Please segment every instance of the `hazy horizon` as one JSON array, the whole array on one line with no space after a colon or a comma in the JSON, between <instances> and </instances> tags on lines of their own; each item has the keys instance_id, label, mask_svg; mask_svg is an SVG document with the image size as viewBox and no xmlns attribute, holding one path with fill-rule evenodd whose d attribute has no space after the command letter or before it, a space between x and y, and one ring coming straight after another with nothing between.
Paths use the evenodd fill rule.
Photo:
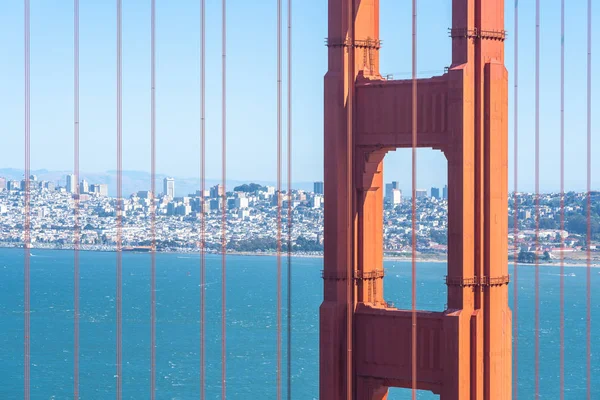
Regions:
<instances>
[{"instance_id":1,"label":"hazy horizon","mask_svg":"<svg viewBox=\"0 0 600 400\"><path fill-rule=\"evenodd\" d=\"M180 176L158 172L155 177L157 192L162 192L162 180L166 177L170 177L175 179L177 193L182 187L186 190L190 189L199 190L200 176ZM106 179L112 180L109 184L110 193L114 194L116 183L112 177L116 176L117 170L107 170L105 171L80 171L80 179L86 179L90 183L107 183ZM55 182L59 181L65 185L66 175L71 174L73 171L65 170L32 169L31 174L41 177L50 175L53 178L39 179ZM228 190L232 190L232 186L237 186L246 183L254 183L262 185L276 186L276 180L268 180L237 178L227 179L228 186ZM4 168L0 167L0 178L14 179L23 179L24 170L21 168ZM292 181L292 189L299 190L312 191L314 182L320 182L323 180L312 180L308 181ZM123 170L122 172L124 177L129 178L133 175L138 175L139 180L150 180L150 172L141 170ZM205 177L207 190L212 186L223 183L221 178ZM442 189L445 184L440 186L419 186L415 189L426 189L429 197L431 188L437 188ZM540 190L540 194L553 194L560 193L560 190ZM405 189L401 184L401 191L406 198L410 195L412 188ZM582 193L587 192L585 188L578 190L565 190L565 193L570 192ZM534 193L534 190L525 190L521 188L517 193ZM287 190L287 182L282 179L282 190ZM98 182L90 181L90 178L99 178L102 180ZM513 187L508 187L508 193L514 193ZM150 190L150 182L148 182L148 187L137 190ZM393 179L385 180L384 184L391 183ZM15 173L20 174L20 178L16 177ZM599 190L592 187L592 191L597 191ZM12 175L8 171L15 171ZM124 187L128 185L124 181ZM135 186L139 186L139 182Z\"/></svg>"}]
</instances>

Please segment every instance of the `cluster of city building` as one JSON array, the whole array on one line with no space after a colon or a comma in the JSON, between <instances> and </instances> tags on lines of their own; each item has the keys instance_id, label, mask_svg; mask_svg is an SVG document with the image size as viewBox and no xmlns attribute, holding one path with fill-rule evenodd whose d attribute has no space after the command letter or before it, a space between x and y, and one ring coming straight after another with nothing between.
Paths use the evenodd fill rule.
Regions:
<instances>
[{"instance_id":1,"label":"cluster of city building","mask_svg":"<svg viewBox=\"0 0 600 400\"><path fill-rule=\"evenodd\" d=\"M31 175L29 181L30 189L34 191L37 190L45 189L49 191L57 191L63 193L69 193L74 194L78 192L81 195L91 195L108 196L108 184L92 184L83 178L78 189L75 175L66 175L66 186L61 186L51 181L46 181L38 180L36 175ZM26 187L27 181L24 179L19 181L15 180L8 180L4 177L0 177L0 191L4 190L20 192L24 192ZM85 200L89 197L83 196L82 199Z\"/></svg>"},{"instance_id":2,"label":"cluster of city building","mask_svg":"<svg viewBox=\"0 0 600 400\"><path fill-rule=\"evenodd\" d=\"M274 187L252 184L239 186L228 192L220 185L180 197L175 192L175 178L164 178L162 193L155 196L149 191L140 191L122 199L120 208L117 199L108 196L108 187L104 184L90 184L83 179L77 184L73 175L68 175L64 187L30 177L31 231L30 238L32 247L59 248L72 248L76 230L81 249L114 250L117 242L116 213L121 212L120 238L124 249L145 250L153 246L162 251L199 251L202 242L208 252L221 252L223 209L227 220L225 231L227 250L243 252L274 252L277 248L277 231L281 228L282 250L287 249L288 217L291 217L291 247L298 253L320 253L323 247L323 210L324 182L315 182L313 191L293 190L289 193L277 193ZM509 255L519 251L554 254L579 251L585 244L585 221L580 221L586 211L586 194L570 193L564 196L564 230L560 222L560 196L556 194L540 195L537 207L534 194L518 193L518 213L514 219L514 194L509 198ZM448 190L446 185L443 189L416 190L416 248L419 253L443 257L447 251L447 206ZM384 226L384 250L387 255L400 255L412 251L412 203L403 198L398 181L385 185L383 216ZM23 209L25 182L10 181L0 178L0 246L21 246L23 242ZM593 197L595 216L600 212L597 197ZM540 216L537 228L535 222L536 209ZM78 206L77 218L74 211L76 198ZM518 229L514 230L514 221L518 221Z\"/></svg>"},{"instance_id":3,"label":"cluster of city building","mask_svg":"<svg viewBox=\"0 0 600 400\"><path fill-rule=\"evenodd\" d=\"M398 205L402 203L402 192L400 188L400 182L394 181L385 185L385 194L384 201L389 204L394 205ZM430 191L430 195L432 199L441 199L448 200L448 188L445 184L440 196L440 188L432 187ZM415 199L423 199L428 197L427 189L415 189Z\"/></svg>"},{"instance_id":4,"label":"cluster of city building","mask_svg":"<svg viewBox=\"0 0 600 400\"><path fill-rule=\"evenodd\" d=\"M221 250L222 218L225 209L227 223L226 228L227 248L234 251L271 252L277 249L276 237L279 228L287 246L288 208L292 211L293 224L291 230L294 248L298 252L317 252L322 249L323 203L322 183L315 193L295 189L291 194L276 192L274 187L253 184L236 187L232 192L226 192L221 184L209 189L182 196L176 195L174 178L164 178L163 193L155 195L150 191L139 191L118 202L117 198L109 197L107 185L89 185L84 179L77 185L74 176L68 175L65 187L38 181L35 176L30 176L30 238L32 247L53 248L73 248L76 230L80 248L94 250L114 250L117 242L117 213L121 216L120 239L124 249L144 250L156 246L156 250L198 251L204 241L207 250L216 252ZM25 181L17 183L0 178L0 246L20 246L23 242ZM204 235L199 224L204 220ZM75 200L78 211L75 217Z\"/></svg>"}]
</instances>

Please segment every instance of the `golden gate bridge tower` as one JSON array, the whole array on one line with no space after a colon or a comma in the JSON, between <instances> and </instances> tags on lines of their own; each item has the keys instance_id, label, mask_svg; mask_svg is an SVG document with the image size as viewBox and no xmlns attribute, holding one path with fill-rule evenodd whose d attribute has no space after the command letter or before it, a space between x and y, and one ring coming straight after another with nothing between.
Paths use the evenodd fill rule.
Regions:
<instances>
[{"instance_id":1,"label":"golden gate bridge tower","mask_svg":"<svg viewBox=\"0 0 600 400\"><path fill-rule=\"evenodd\" d=\"M507 221L508 129L508 80L504 60L504 0L452 0L452 64L442 76L415 80L386 80L379 74L379 0L329 0L328 69L325 79L325 220L324 300L320 309L320 400L378 400L387 398L388 387L411 388L439 393L442 400L510 399L512 387L512 318L508 303ZM389 150L425 147L442 150L448 162L448 234L447 309L442 312L417 311L396 309L385 302L383 291L383 158Z\"/></svg>"}]
</instances>

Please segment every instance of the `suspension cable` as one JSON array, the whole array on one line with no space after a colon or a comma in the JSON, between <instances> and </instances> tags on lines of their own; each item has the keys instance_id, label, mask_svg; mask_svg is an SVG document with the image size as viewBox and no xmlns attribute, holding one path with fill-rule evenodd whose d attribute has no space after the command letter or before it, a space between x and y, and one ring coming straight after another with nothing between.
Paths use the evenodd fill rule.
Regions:
<instances>
[{"instance_id":1,"label":"suspension cable","mask_svg":"<svg viewBox=\"0 0 600 400\"><path fill-rule=\"evenodd\" d=\"M156 176L156 102L155 98L156 80L156 51L155 43L156 35L155 23L156 17L156 11L155 0L151 0L151 190L152 194L150 207L151 221L151 289L151 349L150 362L151 366L150 373L151 375L150 380L151 400L155 400L156 384L156 205L155 201L156 186L155 182Z\"/></svg>"},{"instance_id":2,"label":"suspension cable","mask_svg":"<svg viewBox=\"0 0 600 400\"><path fill-rule=\"evenodd\" d=\"M513 270L514 279L513 288L513 386L513 399L517 400L518 396L518 344L519 340L518 321L518 273L519 269L518 262L519 244L519 208L518 185L518 143L519 139L518 132L518 101L519 97L518 93L519 73L518 55L519 43L518 35L519 31L518 27L519 21L519 0L514 0L514 28L515 32L514 53L514 139L513 147L514 151L514 172L514 188L513 194L514 202L513 225L513 233L514 237L513 241L514 247Z\"/></svg>"},{"instance_id":3,"label":"suspension cable","mask_svg":"<svg viewBox=\"0 0 600 400\"><path fill-rule=\"evenodd\" d=\"M206 49L206 31L205 27L206 15L206 7L205 0L201 0L201 185L200 208L200 222L201 226L200 233L200 255L201 281L200 290L201 316L200 339L200 362L201 366L200 373L200 396L201 400L205 400L206 376L205 370L206 364L205 340L206 332L205 322L206 320L206 222L206 218L204 205L205 201L206 179L206 126L205 81L206 63L205 59Z\"/></svg>"},{"instance_id":4,"label":"suspension cable","mask_svg":"<svg viewBox=\"0 0 600 400\"><path fill-rule=\"evenodd\" d=\"M540 392L539 370L540 348L539 336L540 332L539 287L540 286L539 269L539 256L538 252L539 242L539 219L540 215L539 192L539 170L540 158L539 146L540 142L539 115L540 106L539 97L540 69L540 0L536 0L535 28L536 32L535 37L535 250L535 328L534 332L535 338L535 400L539 399Z\"/></svg>"},{"instance_id":5,"label":"suspension cable","mask_svg":"<svg viewBox=\"0 0 600 400\"><path fill-rule=\"evenodd\" d=\"M80 274L79 267L80 230L79 221L79 212L81 188L79 185L80 180L79 159L79 58L79 0L74 0L74 176L76 191L74 198L74 295L74 351L73 355L74 367L73 385L74 395L74 399L79 399L79 321L80 314L79 299L80 294L79 287Z\"/></svg>"},{"instance_id":6,"label":"suspension cable","mask_svg":"<svg viewBox=\"0 0 600 400\"><path fill-rule=\"evenodd\" d=\"M287 240L287 400L291 400L291 361L292 347L291 345L292 337L292 261L291 257L292 251L292 204L288 199L287 222L287 231L288 235ZM292 0L288 0L288 26L287 59L287 65L288 69L287 74L287 140L288 149L287 159L287 171L288 195L291 196L292 192Z\"/></svg>"},{"instance_id":7,"label":"suspension cable","mask_svg":"<svg viewBox=\"0 0 600 400\"><path fill-rule=\"evenodd\" d=\"M565 35L565 1L561 0L561 44L560 67L560 94L561 98L560 103L560 227L561 231L560 238L560 334L560 400L564 400L564 367L565 355L564 351L565 347L565 331L564 324L565 318L564 295L564 275L565 271L564 260L564 240L563 233L565 229L564 189L564 135L565 131L564 127L565 89L564 91L565 73L565 47L564 43Z\"/></svg>"},{"instance_id":8,"label":"suspension cable","mask_svg":"<svg viewBox=\"0 0 600 400\"><path fill-rule=\"evenodd\" d=\"M586 354L587 360L587 399L591 400L591 350L591 272L591 195L591 142L592 136L591 132L592 120L591 101L592 103L592 40L592 1L588 0L587 11L587 241L586 245L587 253L587 281L586 288L587 296L586 335L587 349Z\"/></svg>"},{"instance_id":9,"label":"suspension cable","mask_svg":"<svg viewBox=\"0 0 600 400\"><path fill-rule=\"evenodd\" d=\"M277 258L277 320L277 345L276 387L277 399L281 400L281 369L282 347L281 324L282 315L281 310L282 272L281 268L282 212L282 197L281 193L282 185L281 179L282 161L282 67L282 0L277 0ZM291 193L287 193L287 202L291 203Z\"/></svg>"},{"instance_id":10,"label":"suspension cable","mask_svg":"<svg viewBox=\"0 0 600 400\"><path fill-rule=\"evenodd\" d=\"M116 250L117 254L116 279L116 371L116 394L117 400L120 400L122 396L122 215L123 211L122 196L122 0L117 0L117 173L116 236Z\"/></svg>"},{"instance_id":11,"label":"suspension cable","mask_svg":"<svg viewBox=\"0 0 600 400\"><path fill-rule=\"evenodd\" d=\"M25 91L24 96L25 100L24 109L24 159L25 163L24 170L25 191L24 196L24 287L24 396L25 400L30 400L30 0L24 0L24 87Z\"/></svg>"},{"instance_id":12,"label":"suspension cable","mask_svg":"<svg viewBox=\"0 0 600 400\"><path fill-rule=\"evenodd\" d=\"M226 0L222 0L222 188L223 192L222 201L222 224L221 239L222 261L222 275L221 296L222 300L221 343L221 348L222 368L221 372L222 394L222 400L226 399L226 230L227 200L226 177L226 86L226 27Z\"/></svg>"},{"instance_id":13,"label":"suspension cable","mask_svg":"<svg viewBox=\"0 0 600 400\"><path fill-rule=\"evenodd\" d=\"M411 354L412 366L411 370L412 384L412 399L416 400L417 382L417 326L416 303L416 194L417 180L416 176L417 162L417 64L417 2L414 0L412 2L412 101L411 103L412 107L412 197L411 201L412 205L411 232L412 244L412 296L411 309L412 315Z\"/></svg>"}]
</instances>

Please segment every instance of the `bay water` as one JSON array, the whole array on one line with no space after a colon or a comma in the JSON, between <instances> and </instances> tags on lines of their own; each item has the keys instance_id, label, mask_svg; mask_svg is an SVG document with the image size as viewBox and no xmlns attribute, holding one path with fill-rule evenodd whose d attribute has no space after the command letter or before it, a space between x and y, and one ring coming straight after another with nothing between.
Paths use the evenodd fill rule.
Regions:
<instances>
[{"instance_id":1,"label":"bay water","mask_svg":"<svg viewBox=\"0 0 600 400\"><path fill-rule=\"evenodd\" d=\"M228 255L227 260L227 382L227 398L232 399L276 399L277 286L275 257ZM156 382L158 399L193 399L200 397L200 258L198 254L160 254L157 258L157 296ZM31 250L31 399L68 399L73 397L73 251ZM85 399L111 399L115 397L116 328L115 321L116 254L108 252L82 252L80 256L80 398ZM150 254L123 253L123 399L149 399L150 347ZM322 298L322 258L292 258L292 394L294 399L318 399L318 311ZM23 249L0 249L0 399L23 399ZM565 274L565 398L577 400L586 398L586 267L568 267ZM560 331L559 295L560 271L558 266L542 266L540 272L540 399L559 399ZM534 365L535 268L523 265L518 271L518 356L518 373L515 378L521 399L535 398ZM221 394L221 257L210 255L207 259L206 312L206 369L207 399L219 399ZM424 262L417 265L417 308L441 312L446 304L445 264ZM410 309L411 262L386 261L385 298L399 308ZM592 398L600 398L600 326L596 322L600 316L600 269L592 269ZM283 348L285 357L286 341L286 260L283 256ZM389 400L410 399L410 390L391 389ZM435 399L439 396L419 391L419 399ZM510 282L510 306L515 285Z\"/></svg>"}]
</instances>

